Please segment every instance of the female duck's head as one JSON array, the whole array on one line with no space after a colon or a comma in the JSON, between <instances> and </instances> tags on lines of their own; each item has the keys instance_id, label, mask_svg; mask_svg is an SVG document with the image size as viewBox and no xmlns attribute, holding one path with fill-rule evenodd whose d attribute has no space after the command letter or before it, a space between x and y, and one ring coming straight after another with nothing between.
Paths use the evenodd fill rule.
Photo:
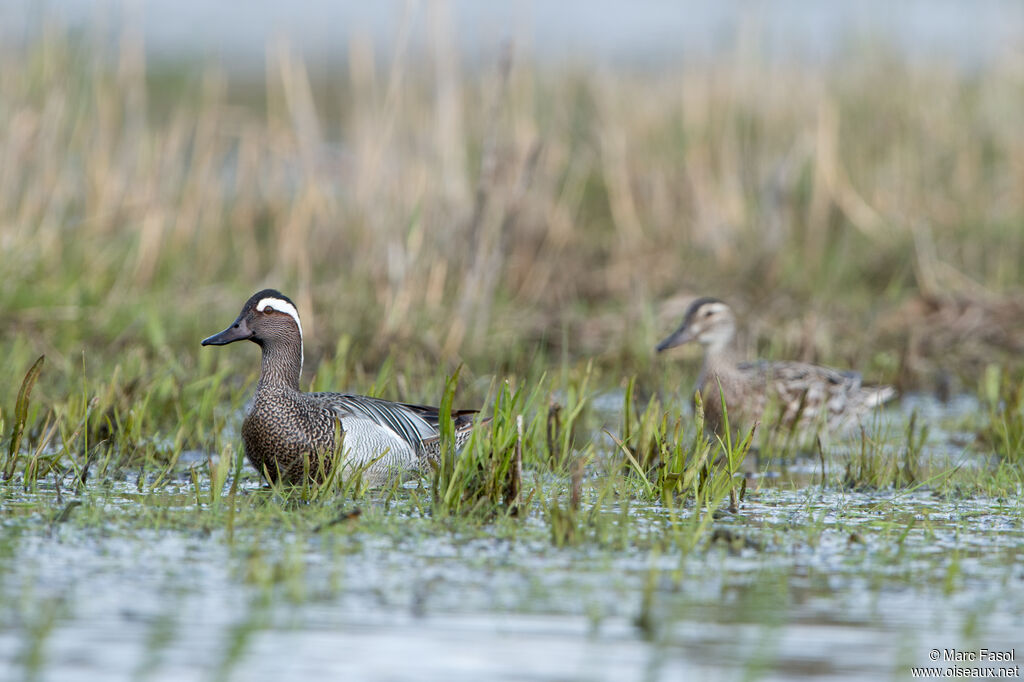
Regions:
<instances>
[{"instance_id":1,"label":"female duck's head","mask_svg":"<svg viewBox=\"0 0 1024 682\"><path fill-rule=\"evenodd\" d=\"M696 300L690 305L679 328L657 346L659 352L693 341L700 343L707 351L717 351L725 349L733 339L736 329L736 322L734 314L727 304L718 299L707 297Z\"/></svg>"}]
</instances>

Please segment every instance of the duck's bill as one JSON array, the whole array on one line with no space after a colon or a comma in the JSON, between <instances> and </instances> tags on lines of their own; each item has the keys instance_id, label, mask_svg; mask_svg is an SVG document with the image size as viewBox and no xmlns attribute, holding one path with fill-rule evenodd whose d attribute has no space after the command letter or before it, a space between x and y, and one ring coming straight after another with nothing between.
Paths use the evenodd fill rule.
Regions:
<instances>
[{"instance_id":1,"label":"duck's bill","mask_svg":"<svg viewBox=\"0 0 1024 682\"><path fill-rule=\"evenodd\" d=\"M249 339L253 336L253 333L248 327L244 319L238 318L231 326L219 333L202 340L201 346L214 345L225 345L237 341Z\"/></svg>"},{"instance_id":2,"label":"duck's bill","mask_svg":"<svg viewBox=\"0 0 1024 682\"><path fill-rule=\"evenodd\" d=\"M674 332L660 343L655 349L659 352L687 343L693 340L694 336L688 328L684 326Z\"/></svg>"}]
</instances>

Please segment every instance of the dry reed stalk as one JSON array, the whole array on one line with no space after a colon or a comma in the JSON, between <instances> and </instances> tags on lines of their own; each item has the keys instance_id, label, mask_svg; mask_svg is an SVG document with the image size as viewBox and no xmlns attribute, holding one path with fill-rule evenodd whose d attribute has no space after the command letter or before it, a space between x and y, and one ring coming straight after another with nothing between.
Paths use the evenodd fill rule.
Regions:
<instances>
[{"instance_id":1,"label":"dry reed stalk","mask_svg":"<svg viewBox=\"0 0 1024 682\"><path fill-rule=\"evenodd\" d=\"M643 319L653 299L699 285L727 296L739 291L755 309L767 290L780 300L765 317L789 344L807 322L803 313L815 296L849 297L850 307L863 314L887 287L979 299L1024 285L1018 266L1024 243L1013 227L1024 213L1024 199L1014 188L1024 183L1024 129L1010 124L1017 73L1009 60L972 79L940 66L864 61L859 65L760 64L741 53L714 64L677 64L660 73L561 71L510 60L478 72L460 68L445 7L431 7L427 60L413 60L409 14L387 63L378 64L366 39L351 40L347 71L319 73L287 46L271 46L264 83L248 87L213 66L169 96L154 89L140 34L126 34L116 48L80 45L56 33L24 48L9 47L0 68L0 244L16 310L38 310L81 290L92 325L116 324L119 312L142 294L230 298L267 283L289 289L308 317L328 308L333 324L317 319L319 338L333 338L349 323L358 348L377 349L380 335L421 341L440 355L504 355L492 339L513 350L565 331L570 356L595 349L615 358L628 335L621 320ZM809 354L857 355L864 344L825 318L800 350ZM39 318L27 313L14 323L36 326ZM907 279L896 264L909 262L917 268ZM41 279L59 263L64 276ZM860 288L845 286L860 271Z\"/></svg>"},{"instance_id":2,"label":"dry reed stalk","mask_svg":"<svg viewBox=\"0 0 1024 682\"><path fill-rule=\"evenodd\" d=\"M582 457L578 455L574 457L571 472L570 499L570 506L574 511L580 508L582 493L582 485L584 470L584 461Z\"/></svg>"}]
</instances>

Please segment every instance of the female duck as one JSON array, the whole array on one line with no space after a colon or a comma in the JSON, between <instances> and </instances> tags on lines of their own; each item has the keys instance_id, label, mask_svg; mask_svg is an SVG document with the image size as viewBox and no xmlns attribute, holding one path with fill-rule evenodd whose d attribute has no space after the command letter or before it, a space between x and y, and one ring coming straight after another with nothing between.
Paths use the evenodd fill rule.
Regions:
<instances>
[{"instance_id":1,"label":"female duck","mask_svg":"<svg viewBox=\"0 0 1024 682\"><path fill-rule=\"evenodd\" d=\"M736 329L736 318L728 305L717 299L705 297L695 300L689 307L679 328L656 347L659 352L694 340L704 347L704 361L697 385L705 412L706 428L722 435L723 422L722 403L724 399L728 420L733 429L741 425L747 428L761 419L770 404L776 410L779 426L793 428L803 436L818 430L840 431L855 425L871 410L895 396L895 390L888 386L864 387L859 373L796 362L739 362L732 345Z\"/></svg>"},{"instance_id":2,"label":"female duck","mask_svg":"<svg viewBox=\"0 0 1024 682\"><path fill-rule=\"evenodd\" d=\"M397 403L364 396L335 393L304 393L300 391L299 380L303 363L303 340L300 319L295 305L288 297L272 288L255 293L246 303L234 323L223 331L203 340L202 345L223 345L242 340L251 340L262 348L262 368L254 399L241 427L246 456L253 466L269 480L292 484L301 483L307 475L316 481L330 468L335 451L342 454L346 468L362 470L365 482L377 486L394 474L426 468L437 461L440 451L439 408ZM475 410L453 411L457 447L463 444L472 429ZM340 434L343 438L340 449L335 437Z\"/></svg>"}]
</instances>

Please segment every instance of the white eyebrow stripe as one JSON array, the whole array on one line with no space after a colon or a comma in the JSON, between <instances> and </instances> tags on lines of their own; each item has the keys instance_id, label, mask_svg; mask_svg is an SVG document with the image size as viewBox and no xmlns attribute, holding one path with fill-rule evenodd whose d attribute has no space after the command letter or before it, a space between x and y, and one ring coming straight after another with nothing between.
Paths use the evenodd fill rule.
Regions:
<instances>
[{"instance_id":1,"label":"white eyebrow stripe","mask_svg":"<svg viewBox=\"0 0 1024 682\"><path fill-rule=\"evenodd\" d=\"M292 317L298 327L301 337L302 331L301 324L297 310L291 303L282 299L272 297L268 297L260 300L255 309L260 312L264 311L266 307L270 306L276 311L288 314Z\"/></svg>"},{"instance_id":2,"label":"white eyebrow stripe","mask_svg":"<svg viewBox=\"0 0 1024 682\"><path fill-rule=\"evenodd\" d=\"M268 297L260 300L256 306L257 312L263 312L266 307L270 306L276 311L287 314L292 317L298 327L300 338L300 374L304 360L303 337L302 328L297 309L290 303L283 299L272 297Z\"/></svg>"}]
</instances>

